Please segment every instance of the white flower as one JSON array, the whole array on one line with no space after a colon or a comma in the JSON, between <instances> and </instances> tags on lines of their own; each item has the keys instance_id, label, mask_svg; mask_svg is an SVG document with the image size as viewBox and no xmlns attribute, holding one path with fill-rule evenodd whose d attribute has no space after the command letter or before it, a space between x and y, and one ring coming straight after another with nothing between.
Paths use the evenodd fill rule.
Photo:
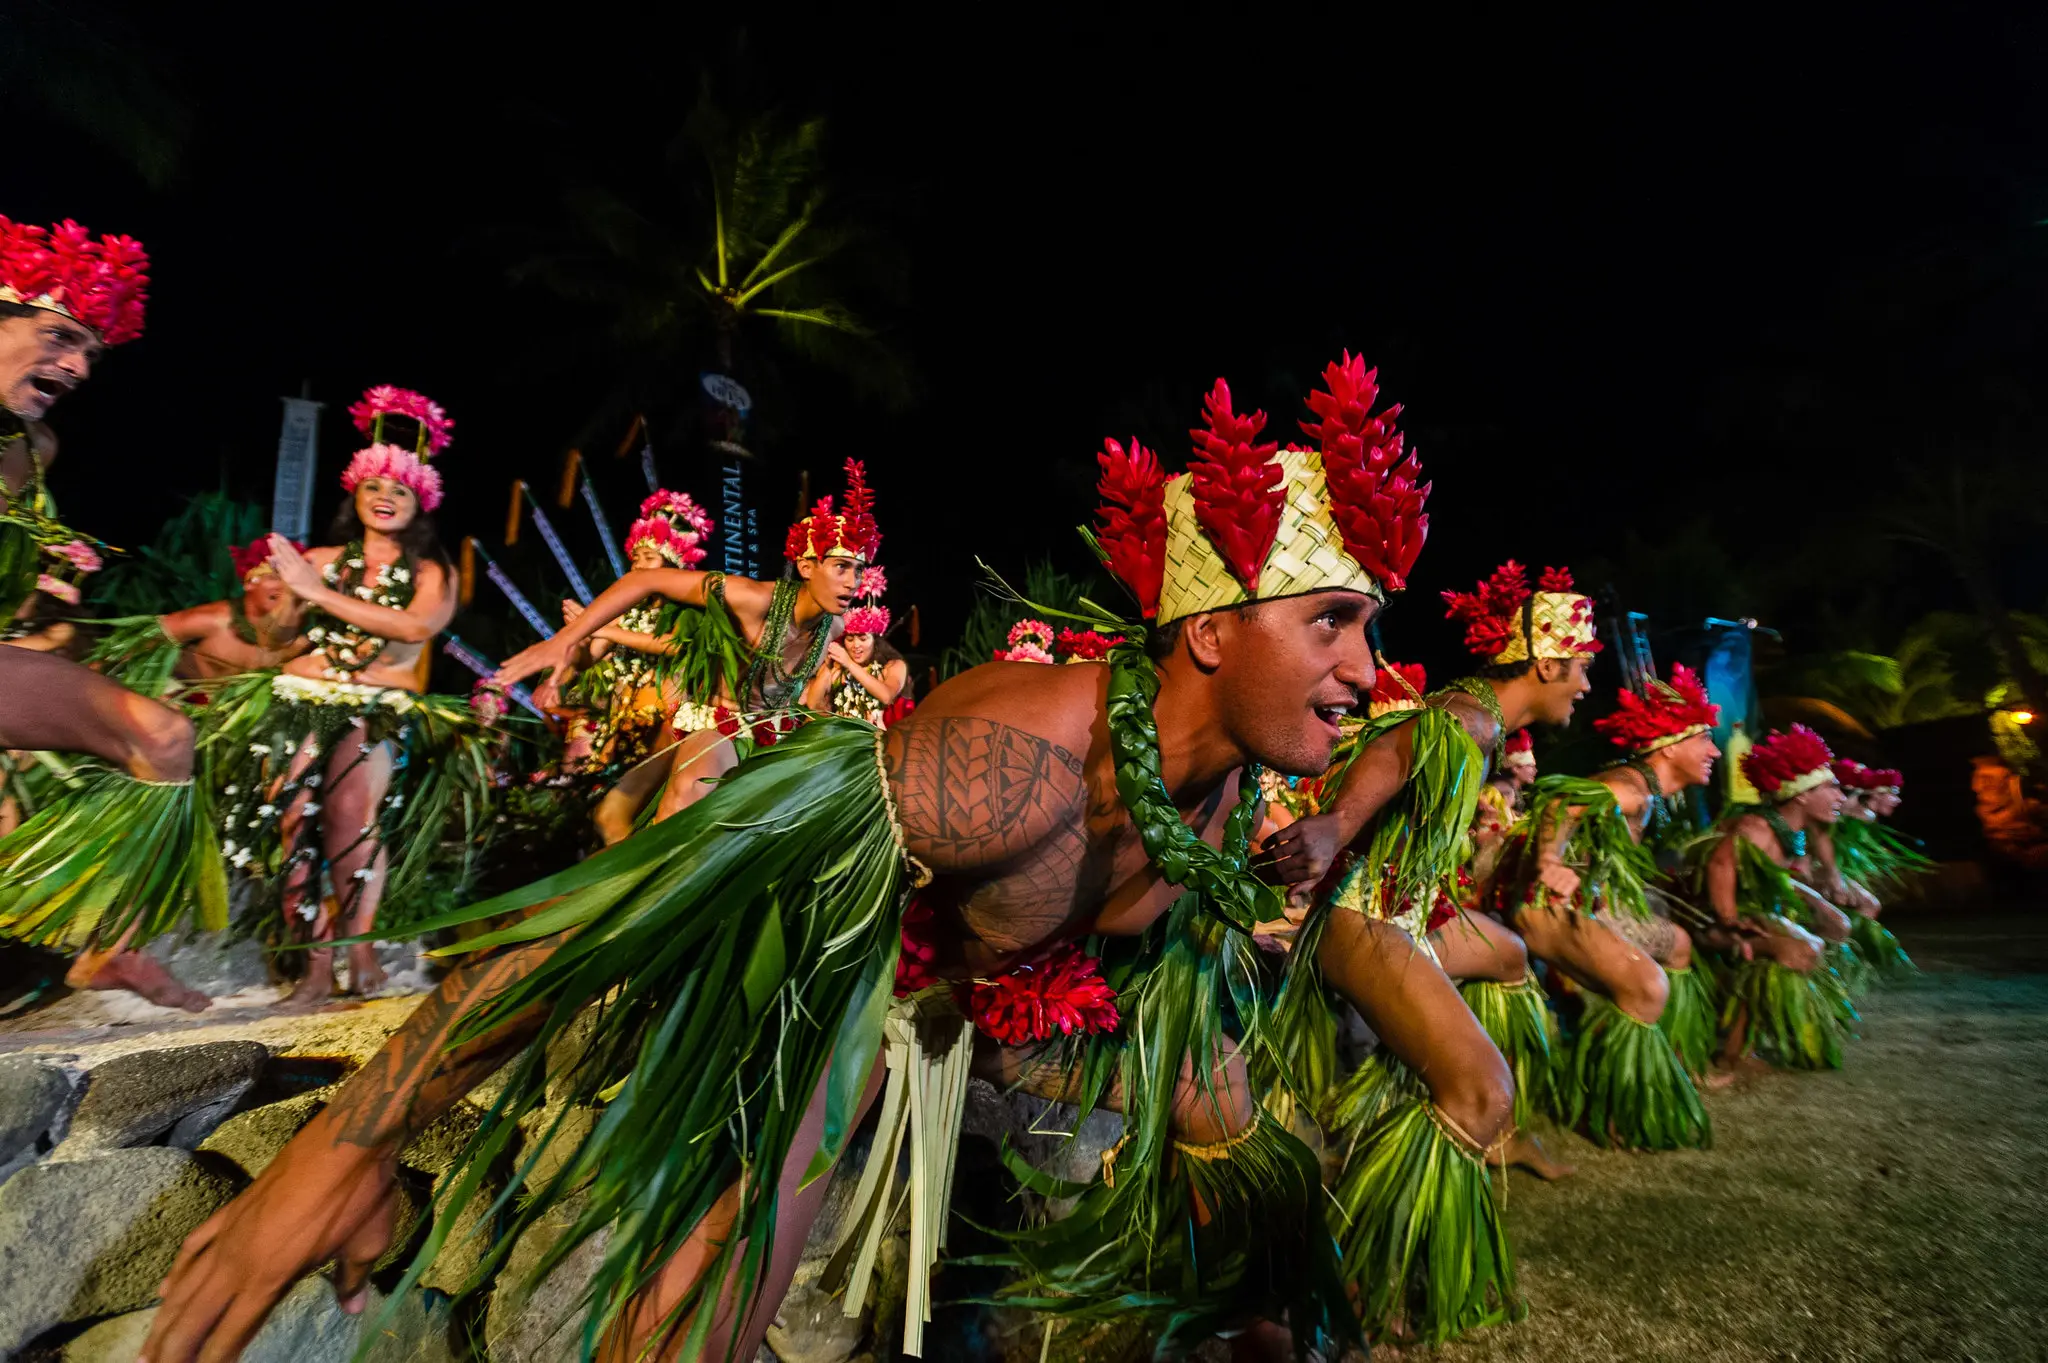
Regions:
<instances>
[{"instance_id":1,"label":"white flower","mask_svg":"<svg viewBox=\"0 0 2048 1363\"><path fill-rule=\"evenodd\" d=\"M239 793L239 786L231 784L223 788L222 795L233 796Z\"/></svg>"},{"instance_id":2,"label":"white flower","mask_svg":"<svg viewBox=\"0 0 2048 1363\"><path fill-rule=\"evenodd\" d=\"M269 755L272 751L271 746L261 743L250 743L249 750L252 754L261 755Z\"/></svg>"},{"instance_id":3,"label":"white flower","mask_svg":"<svg viewBox=\"0 0 2048 1363\"><path fill-rule=\"evenodd\" d=\"M302 808L302 814L308 817L317 815L320 809L320 804L313 802L308 802Z\"/></svg>"},{"instance_id":4,"label":"white flower","mask_svg":"<svg viewBox=\"0 0 2048 1363\"><path fill-rule=\"evenodd\" d=\"M237 844L231 839L224 839L221 846L222 855L232 855L237 849Z\"/></svg>"},{"instance_id":5,"label":"white flower","mask_svg":"<svg viewBox=\"0 0 2048 1363\"><path fill-rule=\"evenodd\" d=\"M411 576L408 570L402 567L394 567L389 570L389 580L398 583L403 583L409 581Z\"/></svg>"},{"instance_id":6,"label":"white flower","mask_svg":"<svg viewBox=\"0 0 2048 1363\"><path fill-rule=\"evenodd\" d=\"M301 783L305 788L310 789L316 788L321 782L322 776L316 772L307 775Z\"/></svg>"},{"instance_id":7,"label":"white flower","mask_svg":"<svg viewBox=\"0 0 2048 1363\"><path fill-rule=\"evenodd\" d=\"M276 806L272 804L267 803L260 806L256 812L259 819L272 817L276 814L277 810Z\"/></svg>"},{"instance_id":8,"label":"white flower","mask_svg":"<svg viewBox=\"0 0 2048 1363\"><path fill-rule=\"evenodd\" d=\"M373 589L367 586L359 586L356 590L356 595L363 600L371 600L374 595Z\"/></svg>"},{"instance_id":9,"label":"white flower","mask_svg":"<svg viewBox=\"0 0 2048 1363\"><path fill-rule=\"evenodd\" d=\"M365 567L365 561L360 558L347 560L347 566L359 569Z\"/></svg>"},{"instance_id":10,"label":"white flower","mask_svg":"<svg viewBox=\"0 0 2048 1363\"><path fill-rule=\"evenodd\" d=\"M307 637L314 642L318 642L325 639L327 632L323 627L316 626L307 631Z\"/></svg>"},{"instance_id":11,"label":"white flower","mask_svg":"<svg viewBox=\"0 0 2048 1363\"><path fill-rule=\"evenodd\" d=\"M246 866L251 858L250 848L241 848L234 852L230 859L231 864L238 869Z\"/></svg>"},{"instance_id":12,"label":"white flower","mask_svg":"<svg viewBox=\"0 0 2048 1363\"><path fill-rule=\"evenodd\" d=\"M301 904L298 913L303 920L310 922L317 916L317 904L309 900Z\"/></svg>"},{"instance_id":13,"label":"white flower","mask_svg":"<svg viewBox=\"0 0 2048 1363\"><path fill-rule=\"evenodd\" d=\"M395 794L389 797L387 803L390 808L396 809L402 805L404 798L403 794Z\"/></svg>"},{"instance_id":14,"label":"white flower","mask_svg":"<svg viewBox=\"0 0 2048 1363\"><path fill-rule=\"evenodd\" d=\"M352 878L367 883L375 878L374 868L360 868L352 874Z\"/></svg>"}]
</instances>

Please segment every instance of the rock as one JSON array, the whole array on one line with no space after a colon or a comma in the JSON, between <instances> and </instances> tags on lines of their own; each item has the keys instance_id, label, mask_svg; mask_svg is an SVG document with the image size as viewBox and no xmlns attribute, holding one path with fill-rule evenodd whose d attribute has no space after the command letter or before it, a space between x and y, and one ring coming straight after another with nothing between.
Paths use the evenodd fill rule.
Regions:
<instances>
[{"instance_id":1,"label":"rock","mask_svg":"<svg viewBox=\"0 0 2048 1363\"><path fill-rule=\"evenodd\" d=\"M483 1121L486 1111L466 1101L458 1101L441 1117L427 1127L401 1153L400 1162L436 1178L448 1172L454 1165Z\"/></svg>"},{"instance_id":2,"label":"rock","mask_svg":"<svg viewBox=\"0 0 2048 1363\"><path fill-rule=\"evenodd\" d=\"M23 1170L0 1187L0 1357L9 1357L51 1326L149 1306L184 1237L236 1193L239 1183L222 1163L168 1147L109 1151L64 1161L48 1160Z\"/></svg>"},{"instance_id":3,"label":"rock","mask_svg":"<svg viewBox=\"0 0 2048 1363\"><path fill-rule=\"evenodd\" d=\"M333 1085L244 1111L226 1119L197 1148L231 1160L251 1179L260 1174L297 1132L319 1112L337 1089Z\"/></svg>"},{"instance_id":4,"label":"rock","mask_svg":"<svg viewBox=\"0 0 2048 1363\"><path fill-rule=\"evenodd\" d=\"M159 937L145 949L183 983L211 997L220 998L270 986L276 978L266 963L261 942L227 933L202 933Z\"/></svg>"},{"instance_id":5,"label":"rock","mask_svg":"<svg viewBox=\"0 0 2048 1363\"><path fill-rule=\"evenodd\" d=\"M540 1283L529 1281L540 1259L581 1211L581 1196L569 1198L528 1229L510 1251L489 1304L485 1326L488 1357L495 1363L553 1363L576 1354L585 1312L582 1296L601 1260L609 1232L594 1234Z\"/></svg>"},{"instance_id":6,"label":"rock","mask_svg":"<svg viewBox=\"0 0 2048 1363\"><path fill-rule=\"evenodd\" d=\"M864 1318L848 1318L842 1310L841 1297L818 1288L815 1271L807 1275L800 1267L798 1279L791 1286L766 1333L767 1343L781 1363L845 1363L856 1356L868 1332Z\"/></svg>"},{"instance_id":7,"label":"rock","mask_svg":"<svg viewBox=\"0 0 2048 1363\"><path fill-rule=\"evenodd\" d=\"M429 1311L422 1293L412 1292L389 1321L382 1316L387 1299L373 1290L368 1306L360 1316L348 1316L335 1308L332 1287L323 1276L305 1278L281 1301L241 1355L242 1363L350 1363L363 1338L376 1340L366 1355L370 1363L452 1363L456 1355L450 1344L450 1324L445 1306ZM133 1363L158 1312L154 1308L123 1315L97 1324L66 1344L58 1357L61 1363Z\"/></svg>"},{"instance_id":8,"label":"rock","mask_svg":"<svg viewBox=\"0 0 2048 1363\"><path fill-rule=\"evenodd\" d=\"M59 1130L70 1109L75 1089L69 1074L35 1057L0 1058L0 1180L39 1156L44 1138Z\"/></svg>"},{"instance_id":9,"label":"rock","mask_svg":"<svg viewBox=\"0 0 2048 1363\"><path fill-rule=\"evenodd\" d=\"M193 1148L222 1120L254 1083L268 1057L268 1048L254 1041L225 1041L119 1056L91 1071L86 1092L74 1113L68 1134L54 1155L66 1160L97 1151L144 1145L175 1129L181 1148Z\"/></svg>"}]
</instances>

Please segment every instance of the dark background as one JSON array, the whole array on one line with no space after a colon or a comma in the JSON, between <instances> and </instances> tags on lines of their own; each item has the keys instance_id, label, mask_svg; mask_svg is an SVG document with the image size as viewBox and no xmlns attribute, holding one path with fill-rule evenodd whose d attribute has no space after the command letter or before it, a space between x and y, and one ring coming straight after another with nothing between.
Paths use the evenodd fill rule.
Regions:
<instances>
[{"instance_id":1,"label":"dark background","mask_svg":"<svg viewBox=\"0 0 2048 1363\"><path fill-rule=\"evenodd\" d=\"M1758 613L1807 647L1886 647L1886 631L1927 608L1964 605L1941 562L1883 539L1869 510L1911 469L2029 455L2039 433L2048 200L2041 13L1925 6L1506 15L1443 8L1338 19L1271 6L1174 14L1000 9L906 14L604 6L538 12L368 4L214 8L102 2L87 13L98 39L143 61L190 117L174 174L156 187L70 121L13 103L2 212L136 234L156 257L148 331L55 413L65 450L54 484L68 518L118 544L145 539L182 495L225 484L268 505L281 394L323 398L321 524L353 438L341 409L373 381L421 388L456 417L443 531L497 543L511 476L550 489L568 445L595 452L616 521L641 490L631 462L607 463L623 425L596 408L618 354L577 341L588 318L506 273L525 234L554 220L565 186L592 179L627 194L659 177L662 152L710 70L741 104L829 115L834 183L908 260L907 293L879 319L919 368L919 400L899 413L862 401L832 375L790 366L754 442L771 469L763 541L777 543L801 468L835 491L843 455L869 459L898 607L921 604L929 643L946 641L970 603L976 553L1009 573L1046 552L1077 570L1100 437L1136 433L1178 465L1202 389L1221 373L1287 437L1315 370L1348 346L1378 365L1436 483L1431 544L1387 629L1389 650L1444 672L1462 662L1433 598L1509 558L1569 565L1661 619ZM688 442L696 373L682 373L655 429L666 481L715 504L716 486ZM2037 550L2000 557L2007 601L2029 610L2048 596L2048 563Z\"/></svg>"}]
</instances>

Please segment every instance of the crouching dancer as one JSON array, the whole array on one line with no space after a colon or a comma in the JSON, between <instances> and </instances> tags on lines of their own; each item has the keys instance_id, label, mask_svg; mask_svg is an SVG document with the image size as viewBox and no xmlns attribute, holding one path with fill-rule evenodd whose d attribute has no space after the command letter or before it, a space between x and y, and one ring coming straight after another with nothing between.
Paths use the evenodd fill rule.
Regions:
<instances>
[{"instance_id":1,"label":"crouching dancer","mask_svg":"<svg viewBox=\"0 0 2048 1363\"><path fill-rule=\"evenodd\" d=\"M1068 1219L1008 1237L1020 1302L1075 1315L1147 1314L1172 1352L1233 1323L1283 1321L1303 1343L1352 1335L1313 1155L1275 1122L1261 1121L1224 1021L1233 986L1250 979L1250 928L1280 904L1246 869L1261 763L1294 775L1320 772L1373 670L1366 634L1382 589L1360 560L1381 470L1325 475L1315 453L1252 444L1264 416L1236 417L1219 382L1192 473L1169 481L1144 449L1106 455L1102 551L1156 624L1099 666L983 665L947 683L891 730L828 716L757 752L686 809L556 877L425 926L532 909L524 920L463 945L474 953L247 1191L188 1239L143 1356L157 1363L232 1355L300 1276L336 1260L343 1303L360 1308L370 1267L390 1243L392 1168L408 1138L531 1039L436 1221L444 1228L550 1086L604 1112L580 1141L553 1130L561 1172L505 1220L508 1238L576 1192L583 1208L560 1251L610 1227L582 1347L604 1359L751 1356L788 1283L832 1166L889 1071L878 1150L907 1124L913 1158L913 1263L905 1351L918 1352L923 1277L939 1241L968 1057L1030 1089L1124 1112L1126 1136ZM603 997L580 1059L549 1076L545 1045ZM1072 943L1091 933L1109 940L1116 994ZM560 671L568 661L560 635L507 666ZM880 1162L860 1205L893 1208L893 1160ZM1260 1044L1257 994L1240 995L1241 1044Z\"/></svg>"}]
</instances>

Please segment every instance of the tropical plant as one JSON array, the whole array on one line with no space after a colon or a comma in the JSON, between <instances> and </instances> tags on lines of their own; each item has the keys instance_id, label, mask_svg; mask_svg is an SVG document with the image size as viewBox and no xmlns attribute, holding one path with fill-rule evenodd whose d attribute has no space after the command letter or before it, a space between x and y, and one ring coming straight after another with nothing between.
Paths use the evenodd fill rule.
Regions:
<instances>
[{"instance_id":1,"label":"tropical plant","mask_svg":"<svg viewBox=\"0 0 2048 1363\"><path fill-rule=\"evenodd\" d=\"M222 490L192 496L178 514L166 522L151 543L120 557L88 581L88 600L98 613L123 616L163 614L240 594L240 580L233 563L231 548L249 543L268 528L268 517L261 507L232 499Z\"/></svg>"},{"instance_id":2,"label":"tropical plant","mask_svg":"<svg viewBox=\"0 0 2048 1363\"><path fill-rule=\"evenodd\" d=\"M825 122L822 118L731 117L713 101L708 80L697 104L668 148L665 178L634 197L588 183L564 194L568 233L539 246L513 270L514 280L538 282L565 299L597 309L622 360L622 400L639 404L673 394L678 380L712 361L723 373L751 373L772 363L765 340L841 374L861 390L897 406L910 397L910 376L902 357L855 307L857 295L887 296L894 263L885 240L854 222L828 190L824 172Z\"/></svg>"}]
</instances>

